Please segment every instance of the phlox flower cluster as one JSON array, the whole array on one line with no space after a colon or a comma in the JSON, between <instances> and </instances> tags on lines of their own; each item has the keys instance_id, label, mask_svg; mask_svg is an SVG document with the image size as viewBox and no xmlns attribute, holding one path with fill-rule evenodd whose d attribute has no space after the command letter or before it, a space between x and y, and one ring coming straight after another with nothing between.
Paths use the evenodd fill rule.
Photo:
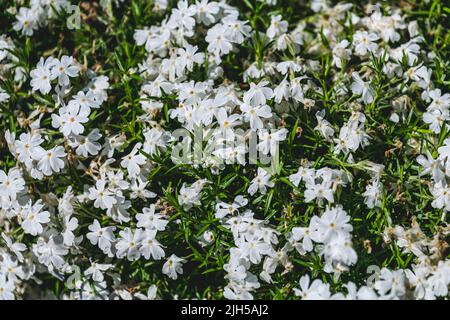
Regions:
<instances>
[{"instance_id":1,"label":"phlox flower cluster","mask_svg":"<svg viewBox=\"0 0 450 320\"><path fill-rule=\"evenodd\" d=\"M0 283L0 299L338 299L445 299L449 297L450 271L448 249L450 198L450 94L448 90L446 53L440 24L449 14L438 5L422 0L408 7L395 1L352 2L271 0L247 1L220 0L86 1L75 7L69 0L16 0L0 5ZM79 14L75 28L66 25L69 14Z\"/></svg>"}]
</instances>

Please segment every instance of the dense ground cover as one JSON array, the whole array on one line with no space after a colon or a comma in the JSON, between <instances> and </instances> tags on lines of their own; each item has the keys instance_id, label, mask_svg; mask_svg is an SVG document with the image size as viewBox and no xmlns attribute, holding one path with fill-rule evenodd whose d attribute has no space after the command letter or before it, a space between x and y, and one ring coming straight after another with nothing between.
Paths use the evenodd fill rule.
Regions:
<instances>
[{"instance_id":1,"label":"dense ground cover","mask_svg":"<svg viewBox=\"0 0 450 320\"><path fill-rule=\"evenodd\" d=\"M423 299L448 298L450 271L448 243L450 199L450 115L448 31L449 8L444 1L304 1L272 0L216 1L118 0L84 1L52 0L8 0L0 2L0 299L155 299L191 298L206 299Z\"/></svg>"}]
</instances>

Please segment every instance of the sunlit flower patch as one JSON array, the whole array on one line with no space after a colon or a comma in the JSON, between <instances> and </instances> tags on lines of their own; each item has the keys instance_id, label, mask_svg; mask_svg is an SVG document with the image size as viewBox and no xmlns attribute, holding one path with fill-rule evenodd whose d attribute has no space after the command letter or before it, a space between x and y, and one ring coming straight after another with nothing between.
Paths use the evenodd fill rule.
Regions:
<instances>
[{"instance_id":1,"label":"sunlit flower patch","mask_svg":"<svg viewBox=\"0 0 450 320\"><path fill-rule=\"evenodd\" d=\"M442 1L392 1L262 0L225 1L111 0L87 1L8 0L0 2L0 299L444 299L449 297L450 271L449 251L450 155L449 31L445 26L450 10Z\"/></svg>"}]
</instances>

